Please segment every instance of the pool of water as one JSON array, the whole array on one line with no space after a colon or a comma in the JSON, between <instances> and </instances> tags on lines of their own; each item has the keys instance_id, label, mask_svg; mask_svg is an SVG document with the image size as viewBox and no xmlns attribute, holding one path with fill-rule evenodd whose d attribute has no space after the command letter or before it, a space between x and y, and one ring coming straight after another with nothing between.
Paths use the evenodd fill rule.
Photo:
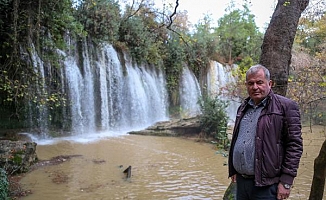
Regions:
<instances>
[{"instance_id":1,"label":"pool of water","mask_svg":"<svg viewBox=\"0 0 326 200\"><path fill-rule=\"evenodd\" d=\"M216 150L212 144L200 143L189 140L178 138L143 136L128 135L126 136L103 139L97 142L85 143L77 143L70 141L64 141L54 144L37 146L37 152L39 159L44 160L60 155L82 155L70 159L58 165L42 167L26 175L21 181L25 189L32 189L32 194L23 199L45 199L50 200L67 199L71 200L108 199L221 199L229 183L227 176L227 158L220 154L216 154ZM131 165L131 177L127 180L124 170Z\"/></svg>"},{"instance_id":2,"label":"pool of water","mask_svg":"<svg viewBox=\"0 0 326 200\"><path fill-rule=\"evenodd\" d=\"M181 138L128 135L103 138L97 141L87 142L76 142L72 140L57 141L51 144L37 145L37 154L40 160L47 160L60 155L79 155L65 161L58 165L41 167L27 174L20 182L24 189L29 189L33 193L21 199L45 200L76 200L105 199L163 199L177 200L208 199L221 200L230 182L228 178L227 157L217 151L214 145ZM289 199L308 199L313 173L313 160L318 154L322 143L325 139L325 130L321 127L310 133L306 127L303 132L304 142L304 151L297 176ZM131 177L127 178L123 171L131 165Z\"/></svg>"}]
</instances>

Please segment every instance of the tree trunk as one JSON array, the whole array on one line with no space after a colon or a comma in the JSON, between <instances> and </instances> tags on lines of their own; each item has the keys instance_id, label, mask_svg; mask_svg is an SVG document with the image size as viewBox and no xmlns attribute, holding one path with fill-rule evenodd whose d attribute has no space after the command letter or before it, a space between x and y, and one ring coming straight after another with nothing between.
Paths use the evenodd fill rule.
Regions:
<instances>
[{"instance_id":1,"label":"tree trunk","mask_svg":"<svg viewBox=\"0 0 326 200\"><path fill-rule=\"evenodd\" d=\"M309 200L322 200L323 198L325 184L326 170L326 140L325 140L321 148L320 152L318 156L314 161L314 172L313 179L311 187L311 191L310 193Z\"/></svg>"},{"instance_id":2,"label":"tree trunk","mask_svg":"<svg viewBox=\"0 0 326 200\"><path fill-rule=\"evenodd\" d=\"M274 92L285 96L286 94L288 81L289 68L291 61L291 51L299 20L301 13L305 10L310 0L278 0L278 3L272 16L272 18L268 27L265 34L262 46L262 53L260 59L260 63L269 69L271 73L271 77L273 81L273 90Z\"/></svg>"}]
</instances>

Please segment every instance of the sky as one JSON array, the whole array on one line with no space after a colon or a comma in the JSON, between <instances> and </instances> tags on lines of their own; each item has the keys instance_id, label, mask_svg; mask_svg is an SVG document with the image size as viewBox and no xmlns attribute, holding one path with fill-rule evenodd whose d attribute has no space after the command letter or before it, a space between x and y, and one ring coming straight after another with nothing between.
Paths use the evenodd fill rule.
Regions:
<instances>
[{"instance_id":1,"label":"sky","mask_svg":"<svg viewBox=\"0 0 326 200\"><path fill-rule=\"evenodd\" d=\"M205 14L209 14L213 20L214 23L225 14L225 10L228 6L232 0L179 0L178 11L187 10L188 14L189 21L193 24L197 24L199 19L203 19ZM254 14L256 18L255 19L256 24L262 31L266 27L269 22L274 10L276 4L276 0L249 0L251 3L249 8L252 14ZM175 4L176 0L155 0L156 5L163 4L162 2L169 2ZM234 0L237 8L242 8L243 0Z\"/></svg>"},{"instance_id":2,"label":"sky","mask_svg":"<svg viewBox=\"0 0 326 200\"><path fill-rule=\"evenodd\" d=\"M205 13L211 15L213 22L217 22L218 19L222 17L226 13L225 10L231 2L231 0L179 0L179 5L178 10L187 10L188 14L189 20L192 24L196 24L199 19L203 19ZM256 24L260 29L264 29L268 24L273 13L276 5L276 0L249 0L251 3L249 9L251 13L255 15L255 20ZM234 0L236 7L242 9L243 0ZM163 1L161 0L155 0L158 1ZM171 1L174 2L176 1Z\"/></svg>"},{"instance_id":3,"label":"sky","mask_svg":"<svg viewBox=\"0 0 326 200\"><path fill-rule=\"evenodd\" d=\"M213 25L217 24L218 19L222 17L226 14L225 10L231 2L231 1L235 1L236 8L242 9L242 5L245 0L179 0L179 5L176 11L182 11L186 10L188 13L188 18L190 22L194 25L198 23L200 19L203 19L206 14L210 15L213 21ZM250 13L255 15L255 20L256 24L260 29L263 33L269 23L275 7L278 0L246 0L250 2L249 10L252 12ZM176 0L146 0L149 1L154 2L155 6L159 9L163 10L163 4L171 4L175 7ZM132 0L119 0L119 2L122 6L125 2L131 5ZM136 0L134 1L138 2L141 0Z\"/></svg>"}]
</instances>

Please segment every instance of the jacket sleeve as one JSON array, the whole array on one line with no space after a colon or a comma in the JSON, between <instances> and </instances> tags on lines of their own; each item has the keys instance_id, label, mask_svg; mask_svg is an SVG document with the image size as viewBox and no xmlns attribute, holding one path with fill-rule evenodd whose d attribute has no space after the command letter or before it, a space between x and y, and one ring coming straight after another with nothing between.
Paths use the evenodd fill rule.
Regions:
<instances>
[{"instance_id":1,"label":"jacket sleeve","mask_svg":"<svg viewBox=\"0 0 326 200\"><path fill-rule=\"evenodd\" d=\"M293 185L293 181L296 176L299 165L300 160L303 150L303 144L301 128L301 123L299 107L297 103L293 101L288 99L285 107L284 108L285 118L283 130L284 136L283 140L284 154L284 158L281 169L282 173L279 181Z\"/></svg>"}]
</instances>

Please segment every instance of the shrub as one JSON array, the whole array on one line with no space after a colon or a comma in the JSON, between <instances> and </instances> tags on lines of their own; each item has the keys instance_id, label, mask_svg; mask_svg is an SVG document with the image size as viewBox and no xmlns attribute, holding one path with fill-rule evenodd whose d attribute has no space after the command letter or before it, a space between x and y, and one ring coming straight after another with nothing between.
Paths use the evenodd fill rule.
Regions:
<instances>
[{"instance_id":1,"label":"shrub","mask_svg":"<svg viewBox=\"0 0 326 200\"><path fill-rule=\"evenodd\" d=\"M206 95L208 96L203 96L201 100L200 101L200 105L202 113L201 117L200 118L200 124L202 131L205 135L206 136L213 136L217 141L217 145L222 147L226 149L227 148L228 140L226 130L229 117L227 115L226 109L228 105L229 104L225 101L220 100L217 96L215 97L210 96Z\"/></svg>"},{"instance_id":2,"label":"shrub","mask_svg":"<svg viewBox=\"0 0 326 200\"><path fill-rule=\"evenodd\" d=\"M6 172L4 169L0 168L0 199L5 200L9 199L8 194L9 188L9 184Z\"/></svg>"}]
</instances>

